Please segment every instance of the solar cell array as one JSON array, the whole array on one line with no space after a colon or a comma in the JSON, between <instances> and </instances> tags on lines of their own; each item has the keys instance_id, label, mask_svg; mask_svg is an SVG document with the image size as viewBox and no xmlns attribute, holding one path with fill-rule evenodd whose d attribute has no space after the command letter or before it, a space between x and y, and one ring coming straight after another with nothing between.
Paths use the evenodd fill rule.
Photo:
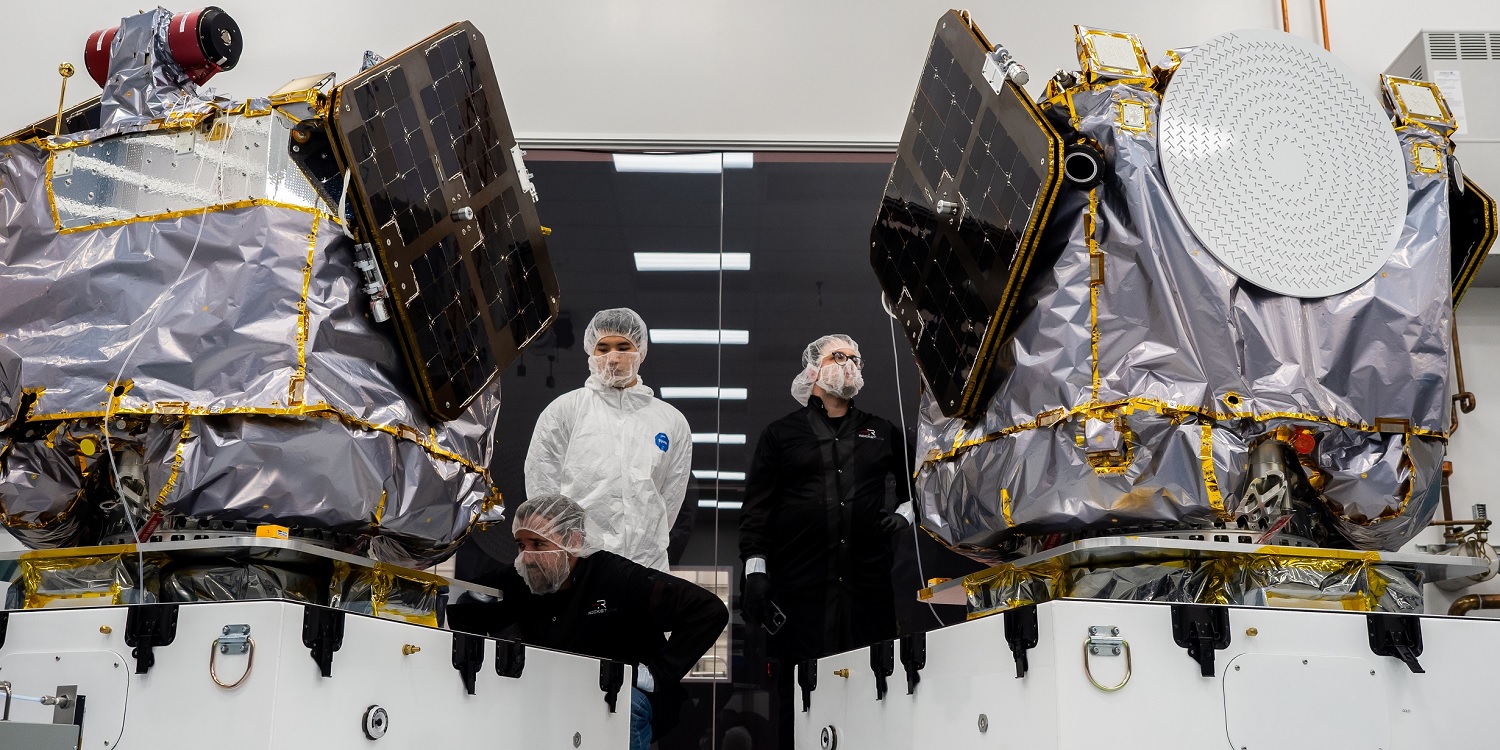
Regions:
<instances>
[{"instance_id":1,"label":"solar cell array","mask_svg":"<svg viewBox=\"0 0 1500 750\"><path fill-rule=\"evenodd\" d=\"M1469 178L1463 178L1462 192L1450 176L1449 189L1451 240L1451 278L1453 287L1454 307L1458 305L1495 242L1497 233L1500 229L1495 201Z\"/></svg>"},{"instance_id":2,"label":"solar cell array","mask_svg":"<svg viewBox=\"0 0 1500 750\"><path fill-rule=\"evenodd\" d=\"M369 239L374 244L394 300L402 343L412 372L430 412L440 419L453 419L557 314L557 289L532 197L525 192L510 152L515 143L483 37L467 21L451 27L361 73L338 89L333 118Z\"/></svg>"},{"instance_id":3,"label":"solar cell array","mask_svg":"<svg viewBox=\"0 0 1500 750\"><path fill-rule=\"evenodd\" d=\"M1060 184L1061 139L1022 89L1005 80L997 90L984 77L984 61L991 47L965 17L951 11L939 21L872 234L872 263L881 285L915 352L917 363L945 415L966 416L979 406L980 394L996 352L1016 321L1015 310L1041 229Z\"/></svg>"}]
</instances>

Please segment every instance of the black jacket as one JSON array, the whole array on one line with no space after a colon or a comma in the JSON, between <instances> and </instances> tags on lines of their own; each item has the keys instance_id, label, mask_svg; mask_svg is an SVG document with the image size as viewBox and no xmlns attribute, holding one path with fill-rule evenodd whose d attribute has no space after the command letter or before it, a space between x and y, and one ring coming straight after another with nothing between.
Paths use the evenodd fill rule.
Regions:
<instances>
[{"instance_id":1,"label":"black jacket","mask_svg":"<svg viewBox=\"0 0 1500 750\"><path fill-rule=\"evenodd\" d=\"M448 624L452 629L498 636L514 626L521 641L530 645L647 666L656 684L652 696L654 728L662 734L675 723L677 711L685 694L679 682L722 633L728 621L728 612L719 598L703 588L672 575L648 568L611 553L602 551L578 560L568 587L548 595L533 594L513 567L500 573L498 586L504 593L501 601L490 603L459 603L447 607Z\"/></svg>"},{"instance_id":2,"label":"black jacket","mask_svg":"<svg viewBox=\"0 0 1500 750\"><path fill-rule=\"evenodd\" d=\"M831 421L818 397L811 397L809 405L769 425L761 435L749 471L740 524L741 557L765 556L774 600L788 619L774 643L784 658L803 659L839 652L895 636L895 619L891 581L892 541L877 524L909 497L909 463L901 434L890 422L851 406L845 417ZM888 480L894 478L894 503L888 499Z\"/></svg>"}]
</instances>

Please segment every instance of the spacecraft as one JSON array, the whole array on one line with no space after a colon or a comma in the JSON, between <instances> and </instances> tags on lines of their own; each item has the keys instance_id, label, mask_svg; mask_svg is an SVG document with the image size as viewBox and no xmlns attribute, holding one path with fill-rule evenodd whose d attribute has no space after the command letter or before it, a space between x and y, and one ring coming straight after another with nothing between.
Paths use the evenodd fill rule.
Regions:
<instances>
[{"instance_id":1,"label":"spacecraft","mask_svg":"<svg viewBox=\"0 0 1500 750\"><path fill-rule=\"evenodd\" d=\"M560 654L526 653L522 645L435 629L447 592L498 593L420 571L447 557L472 528L499 519L503 509L489 472L500 401L499 373L557 316L558 294L532 184L511 129L485 39L471 23L456 23L387 58L367 52L362 69L345 81L325 72L297 79L266 96L232 99L207 86L239 63L245 39L229 13L211 6L182 14L155 8L88 37L83 65L102 93L0 140L0 421L0 520L24 545L0 622L0 743L31 747L193 747L209 733L224 747L358 747L387 736L399 743L471 737L494 714L496 693L512 695L518 737L569 726L592 737L625 734L612 712L622 667ZM596 685L609 697L568 717L526 706L525 693L575 692ZM224 736L227 712L265 717L256 730ZM298 728L337 725L325 736Z\"/></svg>"},{"instance_id":2,"label":"spacecraft","mask_svg":"<svg viewBox=\"0 0 1500 750\"><path fill-rule=\"evenodd\" d=\"M1454 528L1439 551L1401 549L1446 505L1445 444L1473 395L1449 393L1454 310L1496 238L1496 203L1462 171L1451 140L1456 124L1439 88L1423 80L1382 76L1379 97L1331 53L1289 33L1234 31L1152 58L1135 34L1075 26L1078 70L1057 72L1033 99L1023 63L985 37L969 14L951 10L938 21L870 238L872 267L923 375L915 480L922 527L942 544L993 566L956 580L930 580L920 600L966 607L970 622L799 665L799 747L1213 747L1408 747L1480 740L1483 727L1439 733L1485 705L1489 623L1426 615L1425 584L1458 589L1495 576L1486 518L1440 521ZM1358 720L1332 723L1307 705L1358 704Z\"/></svg>"}]
</instances>

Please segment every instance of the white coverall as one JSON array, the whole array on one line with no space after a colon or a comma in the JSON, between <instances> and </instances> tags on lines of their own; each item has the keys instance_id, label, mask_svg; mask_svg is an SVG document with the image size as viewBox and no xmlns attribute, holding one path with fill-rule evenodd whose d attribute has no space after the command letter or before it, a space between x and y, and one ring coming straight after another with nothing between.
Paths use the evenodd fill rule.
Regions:
<instances>
[{"instance_id":1,"label":"white coverall","mask_svg":"<svg viewBox=\"0 0 1500 750\"><path fill-rule=\"evenodd\" d=\"M654 397L654 392L641 382L623 390L602 385L589 378L584 387L562 395L547 406L536 423L524 468L527 497L561 493L587 510L586 536L593 545L657 570L668 571L668 537L683 502L691 469L691 432L687 421L677 409Z\"/></svg>"}]
</instances>

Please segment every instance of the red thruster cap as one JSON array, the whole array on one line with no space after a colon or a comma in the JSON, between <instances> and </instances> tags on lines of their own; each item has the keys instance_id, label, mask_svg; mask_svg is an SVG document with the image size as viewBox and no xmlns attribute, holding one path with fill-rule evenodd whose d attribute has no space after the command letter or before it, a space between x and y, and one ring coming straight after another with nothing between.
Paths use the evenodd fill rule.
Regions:
<instances>
[{"instance_id":1,"label":"red thruster cap","mask_svg":"<svg viewBox=\"0 0 1500 750\"><path fill-rule=\"evenodd\" d=\"M1314 449L1316 445L1316 438L1314 433L1306 431L1299 431L1294 439L1293 446L1297 453L1303 455L1310 454Z\"/></svg>"}]
</instances>

